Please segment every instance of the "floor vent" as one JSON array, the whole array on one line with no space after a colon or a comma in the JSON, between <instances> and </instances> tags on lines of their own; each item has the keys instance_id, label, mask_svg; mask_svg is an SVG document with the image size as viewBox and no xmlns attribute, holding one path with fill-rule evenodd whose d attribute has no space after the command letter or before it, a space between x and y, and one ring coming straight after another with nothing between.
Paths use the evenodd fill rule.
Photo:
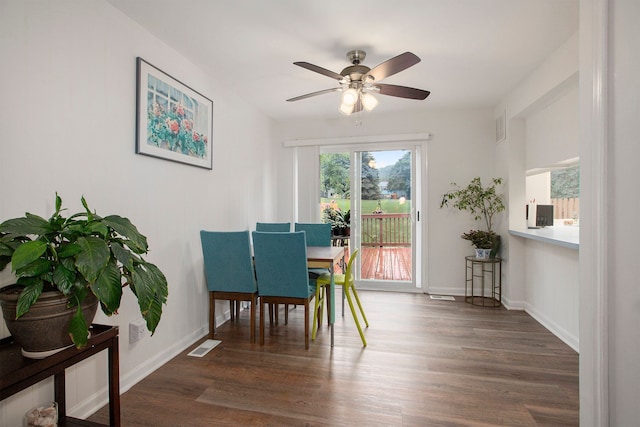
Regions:
<instances>
[{"instance_id":1,"label":"floor vent","mask_svg":"<svg viewBox=\"0 0 640 427\"><path fill-rule=\"evenodd\" d=\"M219 344L222 342L219 340L214 340L208 339L195 349L188 353L188 356L198 357L202 357L205 355Z\"/></svg>"},{"instance_id":2,"label":"floor vent","mask_svg":"<svg viewBox=\"0 0 640 427\"><path fill-rule=\"evenodd\" d=\"M455 299L453 296L435 295L430 295L430 298L433 300L438 300L451 301L455 301Z\"/></svg>"}]
</instances>

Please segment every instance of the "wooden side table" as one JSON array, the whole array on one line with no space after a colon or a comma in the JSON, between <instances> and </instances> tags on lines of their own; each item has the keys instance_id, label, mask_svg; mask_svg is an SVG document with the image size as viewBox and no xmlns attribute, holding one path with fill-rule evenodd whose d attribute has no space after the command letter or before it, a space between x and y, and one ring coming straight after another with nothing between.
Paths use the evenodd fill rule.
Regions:
<instances>
[{"instance_id":1,"label":"wooden side table","mask_svg":"<svg viewBox=\"0 0 640 427\"><path fill-rule=\"evenodd\" d=\"M501 307L501 258L495 258L483 259L472 256L465 257L466 262L465 301L471 304L484 307ZM486 286L488 282L488 289Z\"/></svg>"},{"instance_id":2,"label":"wooden side table","mask_svg":"<svg viewBox=\"0 0 640 427\"><path fill-rule=\"evenodd\" d=\"M87 346L82 349L78 349L73 346L43 359L30 359L22 356L20 346L13 341L11 337L0 340L0 401L49 377L54 375L54 399L58 404L58 426L99 426L103 425L66 416L65 377L65 369L103 350L108 349L109 401L109 410L110 426L121 426L120 412L118 326L93 325L90 329L90 335Z\"/></svg>"}]
</instances>

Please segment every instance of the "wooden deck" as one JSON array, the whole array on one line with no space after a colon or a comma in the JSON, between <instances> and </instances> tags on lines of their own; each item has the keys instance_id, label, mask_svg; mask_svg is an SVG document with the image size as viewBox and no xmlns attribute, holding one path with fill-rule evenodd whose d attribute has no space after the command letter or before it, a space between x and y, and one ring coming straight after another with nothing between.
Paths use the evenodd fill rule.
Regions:
<instances>
[{"instance_id":1,"label":"wooden deck","mask_svg":"<svg viewBox=\"0 0 640 427\"><path fill-rule=\"evenodd\" d=\"M361 279L365 280L412 281L411 247L363 247L360 253L362 266ZM349 251L347 248L346 256L347 260L349 256ZM339 265L335 271L341 272Z\"/></svg>"}]
</instances>

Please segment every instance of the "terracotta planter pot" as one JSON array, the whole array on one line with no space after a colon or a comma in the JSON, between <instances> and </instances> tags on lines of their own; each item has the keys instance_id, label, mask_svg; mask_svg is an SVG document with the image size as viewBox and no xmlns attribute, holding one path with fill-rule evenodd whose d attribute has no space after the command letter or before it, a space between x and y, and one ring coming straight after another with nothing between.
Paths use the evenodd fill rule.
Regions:
<instances>
[{"instance_id":1,"label":"terracotta planter pot","mask_svg":"<svg viewBox=\"0 0 640 427\"><path fill-rule=\"evenodd\" d=\"M73 343L68 333L69 324L77 308L67 308L67 298L61 293L57 291L43 292L38 300L31 306L30 310L18 319L15 319L18 298L23 288L18 285L11 285L0 290L0 304L7 327L13 338L22 347L23 353L27 356L31 353L48 352L66 347ZM82 303L83 313L88 324L92 322L96 314L98 299L91 293Z\"/></svg>"}]
</instances>

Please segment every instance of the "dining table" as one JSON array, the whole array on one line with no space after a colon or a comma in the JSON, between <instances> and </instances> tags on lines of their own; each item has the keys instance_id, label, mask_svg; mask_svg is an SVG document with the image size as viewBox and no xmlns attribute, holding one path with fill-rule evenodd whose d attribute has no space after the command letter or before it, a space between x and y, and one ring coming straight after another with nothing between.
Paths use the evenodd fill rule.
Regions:
<instances>
[{"instance_id":1,"label":"dining table","mask_svg":"<svg viewBox=\"0 0 640 427\"><path fill-rule=\"evenodd\" d=\"M329 311L328 315L331 333L331 347L334 347L334 334L335 312L335 294L334 271L334 266L344 259L345 247L341 246L307 246L307 262L309 268L328 268L330 272L331 278L330 287L328 295Z\"/></svg>"}]
</instances>

